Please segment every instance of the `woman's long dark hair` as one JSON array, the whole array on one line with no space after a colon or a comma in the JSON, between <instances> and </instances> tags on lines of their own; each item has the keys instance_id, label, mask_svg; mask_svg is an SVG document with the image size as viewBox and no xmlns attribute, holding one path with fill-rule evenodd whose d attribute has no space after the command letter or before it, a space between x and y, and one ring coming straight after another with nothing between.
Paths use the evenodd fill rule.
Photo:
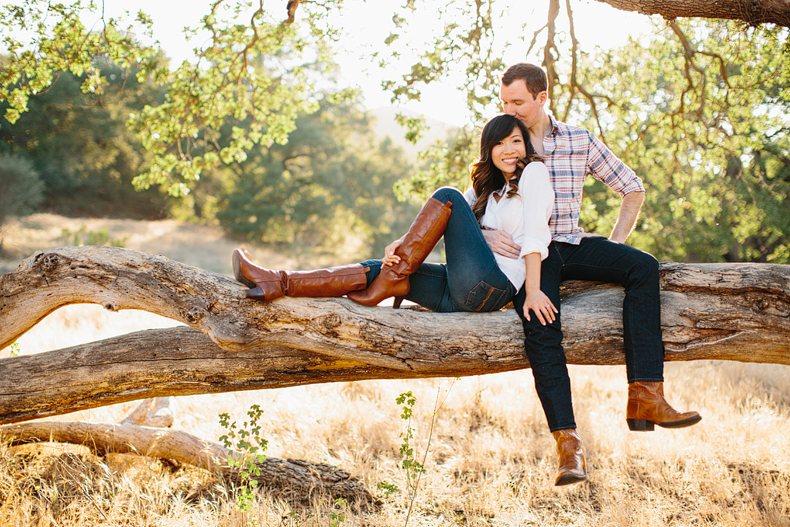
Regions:
<instances>
[{"instance_id":1,"label":"woman's long dark hair","mask_svg":"<svg viewBox=\"0 0 790 527\"><path fill-rule=\"evenodd\" d=\"M535 151L530 141L528 129L518 118L503 114L493 118L486 123L481 133L479 158L470 165L472 184L476 197L476 201L472 208L479 223L485 213L490 193L500 190L507 182L509 188L507 195L508 199L518 194L518 185L522 171L528 162L544 160ZM523 136L526 149L526 157L520 160L517 164L516 170L509 180L506 180L505 175L495 166L491 155L492 149L511 134L515 128L519 128Z\"/></svg>"}]
</instances>

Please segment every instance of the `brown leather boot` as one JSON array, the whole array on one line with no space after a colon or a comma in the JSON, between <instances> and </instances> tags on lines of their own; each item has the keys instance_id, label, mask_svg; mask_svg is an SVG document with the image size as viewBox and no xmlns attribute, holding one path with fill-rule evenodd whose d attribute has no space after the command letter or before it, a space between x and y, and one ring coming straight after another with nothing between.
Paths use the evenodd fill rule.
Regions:
<instances>
[{"instance_id":1,"label":"brown leather boot","mask_svg":"<svg viewBox=\"0 0 790 527\"><path fill-rule=\"evenodd\" d=\"M630 431L654 431L654 424L666 428L681 428L693 425L701 420L699 413L695 411L681 413L673 409L664 399L663 382L635 382L629 384L629 391L627 407L627 421Z\"/></svg>"},{"instance_id":2,"label":"brown leather boot","mask_svg":"<svg viewBox=\"0 0 790 527\"><path fill-rule=\"evenodd\" d=\"M556 442L559 459L557 475L555 481L555 486L561 486L575 483L587 480L586 469L586 465L580 437L575 429L568 429L552 432Z\"/></svg>"},{"instance_id":3,"label":"brown leather boot","mask_svg":"<svg viewBox=\"0 0 790 527\"><path fill-rule=\"evenodd\" d=\"M370 269L358 264L308 271L296 271L270 270L258 266L249 260L240 248L233 251L233 267L235 279L251 288L246 293L246 297L260 300L269 301L285 296L300 297L339 297L353 291L364 290L367 284L366 274Z\"/></svg>"},{"instance_id":4,"label":"brown leather boot","mask_svg":"<svg viewBox=\"0 0 790 527\"><path fill-rule=\"evenodd\" d=\"M415 272L434 248L443 235L450 217L452 202L445 203L430 197L415 219L400 245L394 253L402 259L397 264L381 268L381 272L365 291L348 294L349 298L363 305L374 306L387 298L394 296L398 298L395 307L399 305L400 301L410 290L409 276Z\"/></svg>"}]
</instances>

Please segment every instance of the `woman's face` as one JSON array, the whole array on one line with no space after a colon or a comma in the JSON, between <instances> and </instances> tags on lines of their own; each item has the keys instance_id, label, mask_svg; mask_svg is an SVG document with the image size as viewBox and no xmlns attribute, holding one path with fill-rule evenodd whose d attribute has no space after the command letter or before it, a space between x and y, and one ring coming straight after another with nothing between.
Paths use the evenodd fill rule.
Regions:
<instances>
[{"instance_id":1,"label":"woman's face","mask_svg":"<svg viewBox=\"0 0 790 527\"><path fill-rule=\"evenodd\" d=\"M506 175L513 174L516 169L516 164L519 159L526 157L526 147L522 133L518 127L514 127L509 136L505 138L492 148L491 157L494 165Z\"/></svg>"}]
</instances>

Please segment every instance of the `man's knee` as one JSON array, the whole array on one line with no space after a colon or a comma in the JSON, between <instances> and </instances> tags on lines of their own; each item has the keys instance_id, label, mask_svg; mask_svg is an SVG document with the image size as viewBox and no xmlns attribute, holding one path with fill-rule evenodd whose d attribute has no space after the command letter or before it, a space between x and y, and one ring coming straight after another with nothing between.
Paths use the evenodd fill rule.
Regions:
<instances>
[{"instance_id":1,"label":"man's knee","mask_svg":"<svg viewBox=\"0 0 790 527\"><path fill-rule=\"evenodd\" d=\"M559 318L547 325L542 325L533 313L529 322L522 318L522 325L525 335L525 346L529 354L533 353L536 357L540 355L549 355L560 354L564 356L564 352L562 346L563 333L561 328L561 324Z\"/></svg>"},{"instance_id":2,"label":"man's knee","mask_svg":"<svg viewBox=\"0 0 790 527\"><path fill-rule=\"evenodd\" d=\"M626 291L631 290L636 287L640 288L645 287L653 288L658 286L660 278L658 261L651 254L629 247L628 262L623 269L625 273L622 278L621 284L625 287Z\"/></svg>"},{"instance_id":3,"label":"man's knee","mask_svg":"<svg viewBox=\"0 0 790 527\"><path fill-rule=\"evenodd\" d=\"M649 253L634 249L634 262L632 267L632 271L635 275L643 277L646 279L658 279L659 275L659 263L656 258Z\"/></svg>"}]
</instances>

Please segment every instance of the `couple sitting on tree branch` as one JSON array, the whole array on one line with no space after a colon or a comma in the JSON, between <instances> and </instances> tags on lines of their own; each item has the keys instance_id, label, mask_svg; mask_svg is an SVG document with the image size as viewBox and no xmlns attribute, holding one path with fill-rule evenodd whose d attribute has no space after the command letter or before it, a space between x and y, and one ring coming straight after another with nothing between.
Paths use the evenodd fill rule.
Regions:
<instances>
[{"instance_id":1,"label":"couple sitting on tree branch","mask_svg":"<svg viewBox=\"0 0 790 527\"><path fill-rule=\"evenodd\" d=\"M626 291L623 306L624 342L628 383L627 424L632 431L652 431L655 425L668 428L689 427L702 419L697 412L679 413L663 397L663 347L660 314L658 262L653 256L623 244L635 225L645 192L641 179L589 131L560 122L547 112L548 82L543 68L520 62L508 68L501 78L500 96L505 113L487 122L481 133L479 158L471 164L471 188L463 193L451 187L439 188L427 201L406 234L386 247L384 258L340 267L308 271L274 271L254 265L238 248L232 256L235 278L249 287L247 297L268 301L284 296L328 297L344 295L369 307L393 296L396 308L404 298L437 312L497 311L512 301L523 323L526 350L545 415L556 442L559 459L555 485L572 484L587 479L584 455L573 412L570 382L562 342L559 287L563 280L577 279L621 284ZM609 238L583 231L578 225L584 181L588 174L600 180L623 197L618 218ZM423 263L442 236L445 244L446 264Z\"/></svg>"}]
</instances>

